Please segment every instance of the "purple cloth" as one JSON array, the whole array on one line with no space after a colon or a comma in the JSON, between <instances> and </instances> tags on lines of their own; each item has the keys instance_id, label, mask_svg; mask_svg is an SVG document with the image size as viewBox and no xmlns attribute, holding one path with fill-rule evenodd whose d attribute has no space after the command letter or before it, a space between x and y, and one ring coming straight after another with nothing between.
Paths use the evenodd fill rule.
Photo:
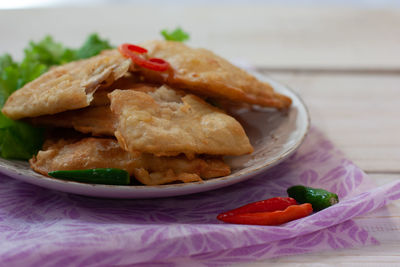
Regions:
<instances>
[{"instance_id":1,"label":"purple cloth","mask_svg":"<svg viewBox=\"0 0 400 267\"><path fill-rule=\"evenodd\" d=\"M370 233L357 225L351 218L373 211L400 197L400 181L377 188L356 165L348 160L316 129L312 128L304 143L297 152L284 162L253 179L228 187L212 191L185 196L158 199L138 200L116 200L92 198L52 191L2 176L0 182L0 264L7 266L107 266L114 265L147 266L215 266L280 256L379 243ZM286 196L286 188L296 184L302 184L314 187L321 187L337 193L341 201L334 206L307 217L279 226L257 226L224 224L215 219L218 213L255 201L277 196Z\"/></svg>"}]
</instances>

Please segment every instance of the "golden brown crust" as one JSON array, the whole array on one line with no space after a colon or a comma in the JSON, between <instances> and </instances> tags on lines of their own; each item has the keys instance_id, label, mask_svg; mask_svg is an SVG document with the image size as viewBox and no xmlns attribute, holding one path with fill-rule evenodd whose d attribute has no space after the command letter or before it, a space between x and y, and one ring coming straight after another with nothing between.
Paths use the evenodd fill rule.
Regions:
<instances>
[{"instance_id":1,"label":"golden brown crust","mask_svg":"<svg viewBox=\"0 0 400 267\"><path fill-rule=\"evenodd\" d=\"M45 150L39 152L35 157L30 160L31 168L40 173L47 176L49 171L64 170L73 170L99 168L117 168L126 170L130 175L134 175L142 183L148 185L154 185L170 183L175 181L190 182L222 176L230 175L230 168L219 158L205 159L197 158L190 160L183 156L173 157L156 157L150 154L143 154L139 156L135 156L126 151L122 150L115 139L97 138L86 138L78 141L59 140L58 142L48 142Z\"/></svg>"},{"instance_id":2,"label":"golden brown crust","mask_svg":"<svg viewBox=\"0 0 400 267\"><path fill-rule=\"evenodd\" d=\"M95 136L114 136L118 119L116 115L110 111L110 101L107 95L114 89L118 88L126 90L129 89L147 93L155 91L158 88L148 84L134 82L130 79L121 78L111 86L103 89L95 93L93 101L90 106L82 109L72 110L59 113L52 115L47 115L31 118L27 120L35 125L51 127L72 128L82 133L90 133Z\"/></svg>"},{"instance_id":3,"label":"golden brown crust","mask_svg":"<svg viewBox=\"0 0 400 267\"><path fill-rule=\"evenodd\" d=\"M98 90L94 93L92 103L91 101L90 106L94 106L109 105L110 103L108 96L109 93L116 89L120 89L122 90L129 89L133 89L139 85L143 85L142 77L133 73L126 73L124 76L114 82L110 85L106 86L102 86L98 88Z\"/></svg>"},{"instance_id":4,"label":"golden brown crust","mask_svg":"<svg viewBox=\"0 0 400 267\"><path fill-rule=\"evenodd\" d=\"M93 99L93 95L100 85L106 85L111 83L124 75L128 70L131 64L131 60L125 58L116 50L103 51L100 55L88 59L76 61L60 66L54 67L33 81L27 84L22 88L16 91L9 97L2 110L5 115L13 119L20 119L26 117L33 117L42 115L53 114L65 111L87 107Z\"/></svg>"},{"instance_id":5,"label":"golden brown crust","mask_svg":"<svg viewBox=\"0 0 400 267\"><path fill-rule=\"evenodd\" d=\"M145 69L141 70L142 74L150 81L163 82L173 87L185 89L192 91L198 94L225 99L281 109L288 108L291 104L291 99L274 91L274 89L268 84L260 81L245 71L233 65L224 59L205 49L193 49L180 42L162 41L149 41L142 44L148 51L149 57L154 57L161 58L169 62L171 69L169 73L158 72Z\"/></svg>"},{"instance_id":6,"label":"golden brown crust","mask_svg":"<svg viewBox=\"0 0 400 267\"><path fill-rule=\"evenodd\" d=\"M184 153L190 157L196 154L225 155L239 155L251 153L253 149L241 125L233 118L194 95L187 95L182 97L165 85L153 92L148 94L143 92L130 90L115 90L109 95L111 100L111 109L118 117L117 129L115 134L122 148L133 153L137 152L150 153L160 156L169 156Z\"/></svg>"},{"instance_id":7,"label":"golden brown crust","mask_svg":"<svg viewBox=\"0 0 400 267\"><path fill-rule=\"evenodd\" d=\"M114 136L115 126L117 120L116 116L112 113L109 106L97 106L93 107L89 107L77 110L67 111L60 113L52 115L47 115L31 118L29 121L36 125L54 127L73 128L78 131L84 133L90 133L95 136L105 135L108 136Z\"/></svg>"}]
</instances>

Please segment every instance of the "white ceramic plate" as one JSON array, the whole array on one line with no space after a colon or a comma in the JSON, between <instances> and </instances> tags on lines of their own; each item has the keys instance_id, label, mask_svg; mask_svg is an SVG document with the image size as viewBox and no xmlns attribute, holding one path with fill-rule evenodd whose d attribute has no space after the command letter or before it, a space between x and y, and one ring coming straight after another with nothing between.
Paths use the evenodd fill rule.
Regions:
<instances>
[{"instance_id":1,"label":"white ceramic plate","mask_svg":"<svg viewBox=\"0 0 400 267\"><path fill-rule=\"evenodd\" d=\"M228 176L199 182L152 186L121 186L89 184L60 180L43 176L32 171L27 162L0 159L0 172L19 180L47 188L75 194L109 198L151 198L183 195L211 190L227 186L252 178L284 160L298 148L304 139L309 129L310 121L308 111L300 97L287 87L264 76L254 74L260 79L269 82L276 90L288 96L294 101L288 113L284 114L278 111L270 109L240 110L235 114L244 127L255 150L251 155L235 157L227 157L226 161L232 168L232 174Z\"/></svg>"}]
</instances>

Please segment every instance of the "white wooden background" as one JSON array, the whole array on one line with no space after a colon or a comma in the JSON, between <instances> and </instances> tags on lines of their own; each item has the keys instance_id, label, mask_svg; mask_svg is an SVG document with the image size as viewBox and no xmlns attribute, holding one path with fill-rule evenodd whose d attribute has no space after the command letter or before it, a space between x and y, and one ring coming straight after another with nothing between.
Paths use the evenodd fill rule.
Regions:
<instances>
[{"instance_id":1,"label":"white wooden background","mask_svg":"<svg viewBox=\"0 0 400 267\"><path fill-rule=\"evenodd\" d=\"M132 42L156 38L161 28L173 28L178 25L191 32L191 45L206 47L228 58L248 62L263 72L299 91L309 107L313 122L340 148L378 184L383 184L400 179L400 9L386 8L379 9L334 7L318 8L293 8L261 5L254 6L224 5L208 5L190 7L170 5L156 6L134 6L81 9L63 8L59 9L0 11L0 53L10 52L17 57L21 56L21 51L30 39L39 40L46 34L51 34L58 40L69 45L78 46L89 32L98 32L116 44L127 41ZM295 256L238 265L243 266L278 266L295 265L316 266L328 265L383 266L400 266L400 200L388 205L390 217L394 225L392 229L385 229L379 234L384 242L378 246ZM370 216L382 217L379 212Z\"/></svg>"}]
</instances>

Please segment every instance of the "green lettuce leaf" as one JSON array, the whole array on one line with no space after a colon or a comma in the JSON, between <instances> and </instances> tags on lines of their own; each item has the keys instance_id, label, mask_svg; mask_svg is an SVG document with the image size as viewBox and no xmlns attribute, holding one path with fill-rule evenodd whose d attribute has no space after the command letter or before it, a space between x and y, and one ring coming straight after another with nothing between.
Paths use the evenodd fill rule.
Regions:
<instances>
[{"instance_id":1,"label":"green lettuce leaf","mask_svg":"<svg viewBox=\"0 0 400 267\"><path fill-rule=\"evenodd\" d=\"M27 83L35 79L48 70L51 66L63 64L71 61L90 57L99 54L102 50L113 48L107 41L102 39L96 34L91 34L79 49L66 48L60 43L55 42L52 37L48 36L36 43L31 41L28 46L24 51L25 58L19 63L14 61L10 55L6 54L0 57L0 107L2 107L9 96ZM14 121L8 118L1 113L0 116L0 156L4 158L22 159L26 160L32 157L41 148L44 138L44 130L21 121Z\"/></svg>"},{"instance_id":2,"label":"green lettuce leaf","mask_svg":"<svg viewBox=\"0 0 400 267\"><path fill-rule=\"evenodd\" d=\"M44 139L44 129L30 126L31 125L21 121L14 121L6 117L2 114L0 114L0 148L1 146L0 156L4 158L23 159L30 159L32 155L36 154L41 147L43 143Z\"/></svg>"},{"instance_id":3,"label":"green lettuce leaf","mask_svg":"<svg viewBox=\"0 0 400 267\"><path fill-rule=\"evenodd\" d=\"M30 41L28 48L24 49L25 57L24 61L33 62L38 62L47 66L58 65L64 63L63 57L65 49L63 45L55 42L51 36L47 36L42 40L37 43Z\"/></svg>"},{"instance_id":4,"label":"green lettuce leaf","mask_svg":"<svg viewBox=\"0 0 400 267\"><path fill-rule=\"evenodd\" d=\"M104 50L113 48L109 43L108 41L104 40L103 40L96 34L91 34L87 39L80 49L78 49L75 53L75 59L81 59L88 58L94 56L98 54L102 51Z\"/></svg>"},{"instance_id":5,"label":"green lettuce leaf","mask_svg":"<svg viewBox=\"0 0 400 267\"><path fill-rule=\"evenodd\" d=\"M161 31L162 36L166 39L164 40L173 41L184 42L188 40L189 40L190 37L188 33L185 32L179 27L172 31L169 31L165 29Z\"/></svg>"}]
</instances>

